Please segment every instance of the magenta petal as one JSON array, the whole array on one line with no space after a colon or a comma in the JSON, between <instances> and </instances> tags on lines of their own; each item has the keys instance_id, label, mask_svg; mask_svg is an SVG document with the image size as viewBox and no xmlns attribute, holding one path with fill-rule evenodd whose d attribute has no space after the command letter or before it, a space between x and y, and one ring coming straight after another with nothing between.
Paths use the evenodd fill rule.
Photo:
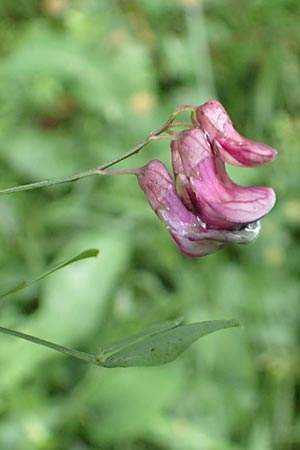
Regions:
<instances>
[{"instance_id":1,"label":"magenta petal","mask_svg":"<svg viewBox=\"0 0 300 450\"><path fill-rule=\"evenodd\" d=\"M215 141L214 147L223 161L235 166L254 167L270 162L277 155L277 151L271 147L264 144L262 144L243 138L239 141L221 137L217 137Z\"/></svg>"},{"instance_id":2,"label":"magenta petal","mask_svg":"<svg viewBox=\"0 0 300 450\"><path fill-rule=\"evenodd\" d=\"M197 120L200 126L207 134L212 145L224 162L238 166L255 167L271 161L276 156L277 151L272 147L249 140L240 135L234 128L231 120L223 106L216 100L211 100L197 109Z\"/></svg>"},{"instance_id":3,"label":"magenta petal","mask_svg":"<svg viewBox=\"0 0 300 450\"><path fill-rule=\"evenodd\" d=\"M207 158L210 158L212 154L212 150L210 144L207 139L204 132L199 128L193 128L193 129L184 131L179 133L177 139L171 144L172 152L172 162L175 175L179 173L184 173L186 177L195 176L197 173L199 164Z\"/></svg>"},{"instance_id":4,"label":"magenta petal","mask_svg":"<svg viewBox=\"0 0 300 450\"><path fill-rule=\"evenodd\" d=\"M194 213L187 209L177 194L172 178L164 164L158 160L153 160L145 166L137 170L138 181L146 196L152 208L169 229L183 236L189 236L194 230L199 228L200 222Z\"/></svg>"},{"instance_id":5,"label":"magenta petal","mask_svg":"<svg viewBox=\"0 0 300 450\"><path fill-rule=\"evenodd\" d=\"M222 180L218 176L214 159L212 158L204 161L199 166L199 177L194 177L190 180L201 209L201 217L212 226L220 228L233 228L239 225L254 222L258 220L269 212L273 207L275 203L275 193L271 188L265 187L242 187L232 182L229 177L225 178L225 171L222 172Z\"/></svg>"},{"instance_id":6,"label":"magenta petal","mask_svg":"<svg viewBox=\"0 0 300 450\"><path fill-rule=\"evenodd\" d=\"M171 142L172 161L172 165L175 178L175 184L176 190L180 198L184 204L189 210L193 210L194 208L192 200L193 194L187 177L184 170L181 158L179 151L179 140L175 140Z\"/></svg>"},{"instance_id":7,"label":"magenta petal","mask_svg":"<svg viewBox=\"0 0 300 450\"><path fill-rule=\"evenodd\" d=\"M205 159L211 157L212 152L211 147L206 138L202 130L198 128L184 131L177 134L177 139L171 142L172 160L172 164L175 177L175 181L176 189L180 197L187 208L191 210L197 209L197 202L193 191L190 185L189 178L191 175L197 176L199 164Z\"/></svg>"}]
</instances>

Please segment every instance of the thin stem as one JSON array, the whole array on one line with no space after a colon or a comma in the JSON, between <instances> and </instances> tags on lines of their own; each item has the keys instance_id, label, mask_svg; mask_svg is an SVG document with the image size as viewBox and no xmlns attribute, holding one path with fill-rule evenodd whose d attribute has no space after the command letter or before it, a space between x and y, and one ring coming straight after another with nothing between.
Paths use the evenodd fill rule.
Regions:
<instances>
[{"instance_id":1,"label":"thin stem","mask_svg":"<svg viewBox=\"0 0 300 450\"><path fill-rule=\"evenodd\" d=\"M194 125L190 123L186 122L175 122L171 124L169 128L182 127L190 129L190 128L194 128Z\"/></svg>"},{"instance_id":2,"label":"thin stem","mask_svg":"<svg viewBox=\"0 0 300 450\"><path fill-rule=\"evenodd\" d=\"M97 173L97 168L93 168L77 174L66 177L53 179L54 180L44 180L37 182L27 184L1 190L0 191L0 195L10 194L12 193L37 189L45 187L49 187L54 185L66 183L76 181L83 178L93 175Z\"/></svg>"},{"instance_id":3,"label":"thin stem","mask_svg":"<svg viewBox=\"0 0 300 450\"><path fill-rule=\"evenodd\" d=\"M9 194L17 192L26 191L61 184L78 181L80 179L101 173L101 171L106 169L136 154L153 140L169 138L171 137L163 134L163 133L168 131L173 126L190 126L189 124L181 123L173 123L177 116L183 112L189 112L194 113L196 107L183 105L179 107L174 111L166 122L159 128L151 132L141 143L122 155L114 159L95 168L92 168L74 175L50 180L45 180L0 190L0 195Z\"/></svg>"},{"instance_id":4,"label":"thin stem","mask_svg":"<svg viewBox=\"0 0 300 450\"><path fill-rule=\"evenodd\" d=\"M21 332L6 328L0 326L0 332L6 334L14 336L34 343L40 345L47 347L51 349L67 355L75 358L87 361L90 363L99 365L100 361L97 359L96 355L89 354L82 352L78 351L74 349L63 346L29 335Z\"/></svg>"}]
</instances>

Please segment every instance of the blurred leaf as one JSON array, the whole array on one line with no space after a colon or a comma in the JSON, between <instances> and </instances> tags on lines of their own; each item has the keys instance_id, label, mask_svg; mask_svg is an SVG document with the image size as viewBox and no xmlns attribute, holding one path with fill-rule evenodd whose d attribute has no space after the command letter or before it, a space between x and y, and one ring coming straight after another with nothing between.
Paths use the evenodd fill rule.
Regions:
<instances>
[{"instance_id":1,"label":"blurred leaf","mask_svg":"<svg viewBox=\"0 0 300 450\"><path fill-rule=\"evenodd\" d=\"M274 104L276 96L276 91L278 83L278 52L273 51L269 53L260 69L255 86L253 97L253 105L254 119L257 131L260 133L270 124L274 111Z\"/></svg>"},{"instance_id":2,"label":"blurred leaf","mask_svg":"<svg viewBox=\"0 0 300 450\"><path fill-rule=\"evenodd\" d=\"M116 450L124 449L124 438L128 443L128 439L140 439L144 436L149 440L148 431L154 429L159 425L167 411L171 409L174 400L185 390L184 381L185 368L180 365L167 365L154 368L133 368L129 370L119 369L99 371L97 367L91 367L87 378L81 381L80 387L76 392L76 396L69 396L63 399L64 407L67 406L67 415L63 409L60 420L65 422L66 416L71 415L72 423L77 420L78 415L85 420L85 431L93 440L93 447L99 449L111 448L109 443L113 442ZM159 445L150 448L169 450L169 446ZM142 446L129 446L128 449L141 450Z\"/></svg>"},{"instance_id":3,"label":"blurred leaf","mask_svg":"<svg viewBox=\"0 0 300 450\"><path fill-rule=\"evenodd\" d=\"M195 424L191 419L168 416L159 422L152 425L149 434L150 440L161 448L168 448L168 450L195 450L203 449L208 450L238 450L238 446L226 443L225 437L219 437L217 434L212 436L205 429L202 425Z\"/></svg>"},{"instance_id":4,"label":"blurred leaf","mask_svg":"<svg viewBox=\"0 0 300 450\"><path fill-rule=\"evenodd\" d=\"M124 367L147 366L154 366L164 364L173 361L182 353L194 342L201 337L210 333L226 328L241 326L237 320L216 320L214 321L208 321L185 325L178 326L174 328L165 330L157 334L146 336L144 340L133 343L105 359L101 364L105 367Z\"/></svg>"},{"instance_id":5,"label":"blurred leaf","mask_svg":"<svg viewBox=\"0 0 300 450\"><path fill-rule=\"evenodd\" d=\"M19 282L14 286L7 290L0 293L0 299L7 296L12 294L25 288L36 283L51 274L58 270L67 266L75 262L88 258L95 257L99 254L99 250L95 249L88 249L70 258L68 258L62 261L36 278L35 279L26 281L26 280Z\"/></svg>"},{"instance_id":6,"label":"blurred leaf","mask_svg":"<svg viewBox=\"0 0 300 450\"><path fill-rule=\"evenodd\" d=\"M37 313L18 321L14 328L19 328L25 333L44 337L49 341L55 341L62 342L67 346L71 347L79 345L100 329L105 316L107 306L112 294L116 289L122 273L128 262L130 255L130 239L124 228L122 236L118 235L117 230L111 228L108 230L102 229L100 233L90 233L75 235L71 242L63 250L63 254L74 252L78 246L87 247L101 247L101 257L93 261L80 261L76 264L69 265L65 270L55 272L52 276L43 280L41 303ZM17 388L24 379L35 379L38 368L43 363L47 363L59 354L52 352L45 352L43 348L33 348L20 340L6 339L3 335L3 343L0 347L0 364L5 366L5 371L1 380L0 390L8 392ZM11 354L18 354L18 358L11 358Z\"/></svg>"}]
</instances>

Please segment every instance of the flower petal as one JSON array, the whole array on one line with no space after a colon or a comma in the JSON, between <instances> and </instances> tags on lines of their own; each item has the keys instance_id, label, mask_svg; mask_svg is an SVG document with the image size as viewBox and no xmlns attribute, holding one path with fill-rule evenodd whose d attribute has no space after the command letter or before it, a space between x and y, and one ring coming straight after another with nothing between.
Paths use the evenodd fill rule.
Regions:
<instances>
[{"instance_id":1,"label":"flower petal","mask_svg":"<svg viewBox=\"0 0 300 450\"><path fill-rule=\"evenodd\" d=\"M176 189L180 197L187 208L191 210L197 209L197 202L193 191L190 186L189 177L193 175L197 176L199 164L205 159L211 157L212 152L211 147L207 140L203 131L198 128L194 128L194 129L183 131L177 134L177 139L171 142L172 160L172 164L175 180Z\"/></svg>"},{"instance_id":2,"label":"flower petal","mask_svg":"<svg viewBox=\"0 0 300 450\"><path fill-rule=\"evenodd\" d=\"M184 171L184 169L179 151L179 140L177 139L171 142L172 164L175 180L175 184L176 190L179 196L186 207L190 210L194 210L195 197L192 191L187 177Z\"/></svg>"},{"instance_id":3,"label":"flower petal","mask_svg":"<svg viewBox=\"0 0 300 450\"><path fill-rule=\"evenodd\" d=\"M273 148L264 144L258 143L245 138L238 133L234 128L231 120L223 106L216 100L211 100L198 108L196 114L198 124L207 134L210 141L224 162L237 166L254 167L264 164L271 161L277 155L277 151Z\"/></svg>"},{"instance_id":4,"label":"flower petal","mask_svg":"<svg viewBox=\"0 0 300 450\"><path fill-rule=\"evenodd\" d=\"M194 191L201 209L201 216L204 221L212 226L219 228L235 228L242 224L246 224L257 221L269 212L273 207L275 203L275 193L271 188L265 187L242 187L234 183L228 176L225 171L224 164L220 161L211 158L202 162L199 166L199 176L190 178L191 185Z\"/></svg>"},{"instance_id":5,"label":"flower petal","mask_svg":"<svg viewBox=\"0 0 300 450\"><path fill-rule=\"evenodd\" d=\"M206 137L205 133L199 128L195 128L179 132L176 140L172 142L171 146L172 152L172 161L174 173L176 175L183 172L186 177L198 175L197 174L199 164L206 159L212 157L212 148Z\"/></svg>"},{"instance_id":6,"label":"flower petal","mask_svg":"<svg viewBox=\"0 0 300 450\"><path fill-rule=\"evenodd\" d=\"M240 140L229 138L216 137L215 142L215 148L222 159L225 162L235 166L252 167L256 167L269 162L277 156L277 151L271 147L264 144L258 143L242 137L239 135L241 139Z\"/></svg>"},{"instance_id":7,"label":"flower petal","mask_svg":"<svg viewBox=\"0 0 300 450\"><path fill-rule=\"evenodd\" d=\"M166 224L169 229L183 236L188 236L198 229L201 225L200 221L195 214L187 209L177 194L172 177L163 163L158 160L151 161L145 166L136 171L139 183L145 194L151 207L165 224Z\"/></svg>"}]
</instances>

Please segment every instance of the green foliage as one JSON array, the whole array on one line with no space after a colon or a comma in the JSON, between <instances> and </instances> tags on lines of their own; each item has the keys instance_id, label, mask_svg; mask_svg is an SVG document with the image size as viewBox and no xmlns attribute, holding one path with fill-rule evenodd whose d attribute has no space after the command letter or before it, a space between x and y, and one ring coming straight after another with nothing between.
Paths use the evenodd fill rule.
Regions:
<instances>
[{"instance_id":1,"label":"green foliage","mask_svg":"<svg viewBox=\"0 0 300 450\"><path fill-rule=\"evenodd\" d=\"M182 319L156 325L125 340L110 344L106 347L101 349L97 355L87 353L45 340L38 337L0 326L0 333L16 337L36 344L40 346L46 347L63 354L107 368L124 367L151 366L159 366L175 360L179 356L193 343L198 339L206 335L222 329L239 326L239 322L235 320L221 320L200 322L187 325L181 325Z\"/></svg>"},{"instance_id":2,"label":"green foliage","mask_svg":"<svg viewBox=\"0 0 300 450\"><path fill-rule=\"evenodd\" d=\"M19 282L15 285L7 290L0 293L0 299L32 285L33 284L38 282L55 272L75 262L88 258L97 256L99 252L97 249L88 249L72 257L58 263L54 266L42 274L35 278L31 280L27 281L26 280Z\"/></svg>"},{"instance_id":3,"label":"green foliage","mask_svg":"<svg viewBox=\"0 0 300 450\"><path fill-rule=\"evenodd\" d=\"M100 257L77 262L18 292L1 305L1 325L95 354L99 343L118 341L154 324L184 315L188 323L237 316L245 326L240 332L217 333L196 344L177 361L164 367L108 370L83 364L42 348L2 335L0 341L0 448L4 450L100 450L296 450L300 448L299 298L300 152L299 1L233 0L103 1L30 0L0 3L0 188L70 175L111 160L141 141L153 129L159 127L179 104L198 104L216 95L224 104L242 134L277 147L280 155L271 165L255 170L231 170L232 177L242 184L269 184L277 191L278 205L264 221L261 238L250 247L232 247L203 259L189 259L180 254L148 206L133 177L94 177L66 185L0 197L0 285L6 287L45 272L55 258L59 261L86 248L100 248ZM119 167L136 167L155 157L170 165L168 142L157 142Z\"/></svg>"},{"instance_id":4,"label":"green foliage","mask_svg":"<svg viewBox=\"0 0 300 450\"><path fill-rule=\"evenodd\" d=\"M209 321L177 326L168 329L164 329L154 333L146 335L142 340L140 336L137 336L136 340L116 350L110 355L107 356L102 352L97 356L104 367L125 367L148 366L155 366L164 364L175 360L180 355L194 342L201 337L221 329L238 326L238 322L234 320L228 321Z\"/></svg>"}]
</instances>

